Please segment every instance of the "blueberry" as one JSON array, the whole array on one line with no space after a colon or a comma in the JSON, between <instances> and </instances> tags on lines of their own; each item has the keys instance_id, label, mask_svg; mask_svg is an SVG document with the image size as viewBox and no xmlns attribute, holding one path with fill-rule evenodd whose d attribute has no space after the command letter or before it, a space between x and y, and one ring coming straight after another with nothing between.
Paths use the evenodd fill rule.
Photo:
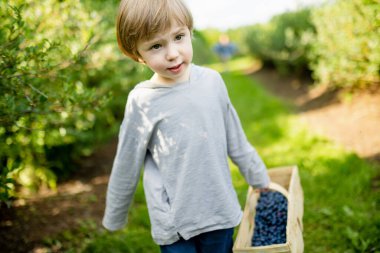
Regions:
<instances>
[{"instance_id":1,"label":"blueberry","mask_svg":"<svg viewBox=\"0 0 380 253\"><path fill-rule=\"evenodd\" d=\"M252 239L252 246L265 246L267 245L285 243L286 241L286 234L287 214L288 204L287 200L281 193L273 191L266 192L261 192L256 208L255 223L255 228L254 233Z\"/></svg>"}]
</instances>

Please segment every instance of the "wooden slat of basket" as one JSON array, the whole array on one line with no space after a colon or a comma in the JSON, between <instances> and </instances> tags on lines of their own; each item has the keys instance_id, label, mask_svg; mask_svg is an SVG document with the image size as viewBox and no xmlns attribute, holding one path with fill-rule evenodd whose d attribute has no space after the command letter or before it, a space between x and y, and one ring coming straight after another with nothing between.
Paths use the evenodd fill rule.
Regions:
<instances>
[{"instance_id":1,"label":"wooden slat of basket","mask_svg":"<svg viewBox=\"0 0 380 253\"><path fill-rule=\"evenodd\" d=\"M284 167L272 168L268 170L268 173L270 177L271 182L274 182L280 185L288 191L289 191L290 180L292 175L293 170L293 166L286 166L288 167Z\"/></svg>"},{"instance_id":2,"label":"wooden slat of basket","mask_svg":"<svg viewBox=\"0 0 380 253\"><path fill-rule=\"evenodd\" d=\"M258 192L254 191L252 187L249 187L245 206L242 220L247 221L241 223L239 229L238 234L236 238L235 247L238 248L242 248L251 247L250 243L253 235L254 227L254 219L251 218L256 216L255 215L255 211L259 194Z\"/></svg>"},{"instance_id":3,"label":"wooden slat of basket","mask_svg":"<svg viewBox=\"0 0 380 253\"><path fill-rule=\"evenodd\" d=\"M271 181L268 188L271 190L273 190L279 192L288 199L288 192L284 187L279 184L276 183L272 181L272 183Z\"/></svg>"},{"instance_id":4,"label":"wooden slat of basket","mask_svg":"<svg viewBox=\"0 0 380 253\"><path fill-rule=\"evenodd\" d=\"M288 221L289 226L287 230L289 237L290 246L292 250L292 252L296 253L303 252L304 247L303 242L302 228L303 206L303 192L300 184L300 180L297 167L295 167L292 176L290 180L290 185L291 185L289 193L290 198L289 201L290 205L288 207Z\"/></svg>"}]
</instances>

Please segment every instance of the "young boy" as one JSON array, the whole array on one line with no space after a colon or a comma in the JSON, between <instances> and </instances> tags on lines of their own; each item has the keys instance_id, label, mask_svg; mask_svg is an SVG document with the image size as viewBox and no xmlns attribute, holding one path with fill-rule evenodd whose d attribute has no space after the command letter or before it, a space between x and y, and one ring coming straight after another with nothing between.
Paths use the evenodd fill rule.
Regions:
<instances>
[{"instance_id":1,"label":"young boy","mask_svg":"<svg viewBox=\"0 0 380 253\"><path fill-rule=\"evenodd\" d=\"M140 83L129 93L126 106L124 119L120 129L118 146L108 187L105 215L102 224L109 230L121 229L126 223L127 215L139 178L142 168L144 164L144 189L151 222L153 239L160 246L161 252L179 252L194 253L198 252L217 253L232 252L232 243L233 229L241 222L242 212L232 183L228 162L228 156L235 162L249 184L256 188L265 188L269 183L266 167L252 146L248 143L235 110L231 103L224 83L220 75L215 71L192 64L192 47L191 36L193 21L190 12L181 0L121 0L117 25L117 37L120 48L126 55L150 68L154 73L151 79Z\"/></svg>"}]
</instances>

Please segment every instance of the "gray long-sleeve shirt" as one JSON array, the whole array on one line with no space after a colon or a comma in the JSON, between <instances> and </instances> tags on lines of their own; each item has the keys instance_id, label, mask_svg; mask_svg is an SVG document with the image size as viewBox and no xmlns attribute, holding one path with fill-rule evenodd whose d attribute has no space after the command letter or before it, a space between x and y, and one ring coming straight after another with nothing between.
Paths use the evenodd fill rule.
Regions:
<instances>
[{"instance_id":1,"label":"gray long-sleeve shirt","mask_svg":"<svg viewBox=\"0 0 380 253\"><path fill-rule=\"evenodd\" d=\"M225 85L218 72L192 64L189 81L171 85L161 85L146 81L139 84L129 93L123 122L120 129L118 146L108 187L105 215L102 224L109 230L121 229L127 221L127 215L139 178L141 170L144 164L144 189L151 222L153 240L160 245L171 244L179 239L179 235L187 239L204 232L237 226L240 222L242 213L232 182L228 162L228 155L236 165L248 183L257 188L266 187L269 182L266 168L256 151L247 140L236 112L229 99Z\"/></svg>"}]
</instances>

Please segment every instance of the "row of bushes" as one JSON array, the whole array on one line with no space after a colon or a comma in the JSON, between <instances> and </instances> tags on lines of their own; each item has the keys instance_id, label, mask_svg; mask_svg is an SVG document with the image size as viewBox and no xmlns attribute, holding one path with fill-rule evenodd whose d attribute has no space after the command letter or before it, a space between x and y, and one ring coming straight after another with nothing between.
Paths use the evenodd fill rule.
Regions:
<instances>
[{"instance_id":1,"label":"row of bushes","mask_svg":"<svg viewBox=\"0 0 380 253\"><path fill-rule=\"evenodd\" d=\"M310 9L304 9L275 16L268 24L258 24L249 28L246 40L250 52L265 63L273 65L282 72L292 72L298 74L310 70L317 81L335 87L367 87L371 85L379 85L380 81L380 3L375 0L340 0Z\"/></svg>"},{"instance_id":2,"label":"row of bushes","mask_svg":"<svg viewBox=\"0 0 380 253\"><path fill-rule=\"evenodd\" d=\"M18 184L35 190L44 185L54 188L58 179L62 179L75 169L71 162L81 156L90 154L95 145L115 134L118 129L118 122L122 116L126 97L131 86L142 73L140 68L120 54L114 36L113 16L105 15L101 10L116 11L117 1L42 0L44 1L20 0L7 1L0 0L0 89L2 94L0 98L0 202L8 202Z\"/></svg>"}]
</instances>

